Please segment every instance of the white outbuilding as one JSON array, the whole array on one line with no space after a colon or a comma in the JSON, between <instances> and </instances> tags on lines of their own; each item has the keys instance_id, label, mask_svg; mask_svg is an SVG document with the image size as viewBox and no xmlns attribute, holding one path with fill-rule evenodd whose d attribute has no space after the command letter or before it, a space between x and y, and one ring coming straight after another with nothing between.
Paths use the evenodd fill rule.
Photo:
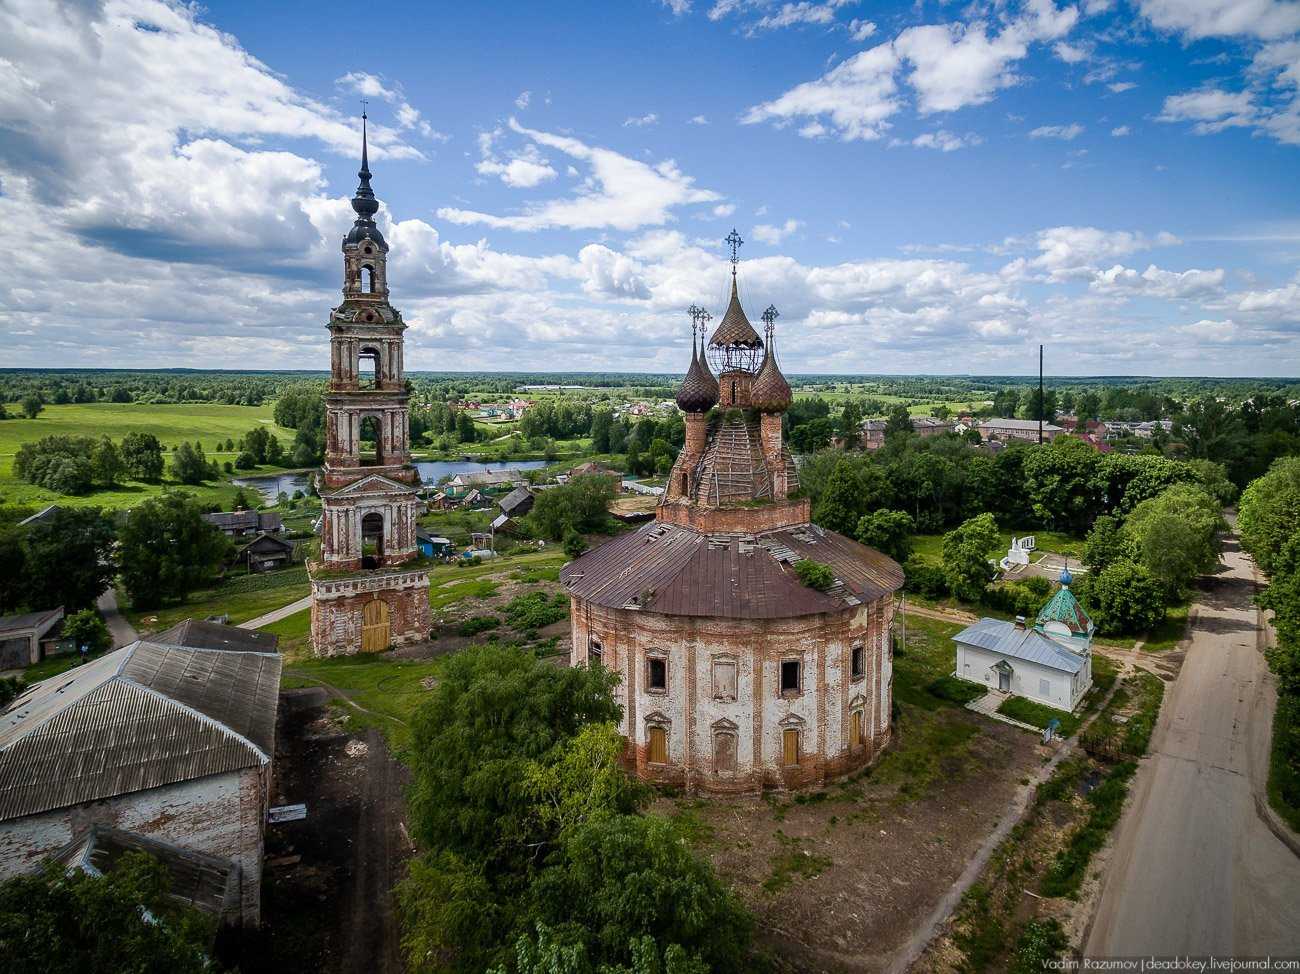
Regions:
<instances>
[{"instance_id":1,"label":"white outbuilding","mask_svg":"<svg viewBox=\"0 0 1300 974\"><path fill-rule=\"evenodd\" d=\"M1092 684L1090 644L1095 627L1068 587L1071 579L1068 570L1062 572L1060 589L1041 611L1032 627L1022 618L1009 622L987 618L981 619L953 637L956 644L956 676L1006 694L1018 696L1067 712L1075 709Z\"/></svg>"}]
</instances>

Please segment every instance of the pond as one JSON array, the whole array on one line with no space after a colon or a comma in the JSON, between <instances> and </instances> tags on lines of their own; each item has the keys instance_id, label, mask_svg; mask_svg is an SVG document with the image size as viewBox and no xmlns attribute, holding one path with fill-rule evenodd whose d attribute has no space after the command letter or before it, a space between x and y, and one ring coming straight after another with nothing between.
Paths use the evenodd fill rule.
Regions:
<instances>
[{"instance_id":1,"label":"pond","mask_svg":"<svg viewBox=\"0 0 1300 974\"><path fill-rule=\"evenodd\" d=\"M522 470L535 469L547 466L549 461L539 460L516 460L489 462L455 461L416 461L415 465L423 482L428 485L436 484L442 478L462 473L478 472L488 470L515 469ZM296 490L307 492L312 474L308 472L287 473L233 478L234 485L257 490L267 502L274 502L281 491L292 496Z\"/></svg>"}]
</instances>

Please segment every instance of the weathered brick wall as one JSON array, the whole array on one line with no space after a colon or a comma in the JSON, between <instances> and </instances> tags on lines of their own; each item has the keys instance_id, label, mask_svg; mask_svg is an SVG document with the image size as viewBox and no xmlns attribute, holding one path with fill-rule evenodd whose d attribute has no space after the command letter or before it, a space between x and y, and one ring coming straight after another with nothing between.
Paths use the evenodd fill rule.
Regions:
<instances>
[{"instance_id":1,"label":"weathered brick wall","mask_svg":"<svg viewBox=\"0 0 1300 974\"><path fill-rule=\"evenodd\" d=\"M259 922L264 827L269 791L269 769L262 767L215 775L12 820L0 824L0 879L37 870L45 858L61 850L81 829L97 824L142 834L185 848L234 861L240 868L240 916L230 919L252 924Z\"/></svg>"},{"instance_id":2,"label":"weathered brick wall","mask_svg":"<svg viewBox=\"0 0 1300 974\"><path fill-rule=\"evenodd\" d=\"M778 501L754 507L736 508L708 508L695 504L665 500L656 508L656 519L705 533L740 534L755 534L810 522L810 500L806 498Z\"/></svg>"},{"instance_id":3,"label":"weathered brick wall","mask_svg":"<svg viewBox=\"0 0 1300 974\"><path fill-rule=\"evenodd\" d=\"M359 575L340 579L312 579L311 627L313 650L318 656L351 655L360 652L364 608L371 600L378 599L387 604L391 646L401 646L427 639L433 624L428 596L428 573L422 569L409 572Z\"/></svg>"},{"instance_id":4,"label":"weathered brick wall","mask_svg":"<svg viewBox=\"0 0 1300 974\"><path fill-rule=\"evenodd\" d=\"M571 662L588 662L593 639L600 641L602 664L618 672L622 681L616 693L625 711L621 730L629 738L631 760L638 776L708 793L752 792L766 788L794 788L820 783L870 764L890 738L892 665L888 634L892 619L892 599L833 613L775 620L742 620L676 616L601 607L573 598ZM801 664L801 691L783 695L780 690L780 663L797 659ZM735 662L735 699L720 699L715 684L715 666ZM668 686L663 692L647 687L647 659L662 657L668 664ZM668 762L649 763L650 727L667 729ZM800 757L797 766L783 764L783 731L788 727L800 732ZM715 767L715 745L721 758L728 754L722 734L735 741L735 771ZM851 673L852 646L863 645L865 672L857 679ZM862 745L849 744L853 711L862 713Z\"/></svg>"}]
</instances>

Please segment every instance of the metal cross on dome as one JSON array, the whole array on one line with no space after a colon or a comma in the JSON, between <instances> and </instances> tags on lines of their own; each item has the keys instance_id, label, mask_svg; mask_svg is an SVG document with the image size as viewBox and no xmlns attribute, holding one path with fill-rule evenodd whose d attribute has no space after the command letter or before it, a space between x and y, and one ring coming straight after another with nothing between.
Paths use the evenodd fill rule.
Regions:
<instances>
[{"instance_id":1,"label":"metal cross on dome","mask_svg":"<svg viewBox=\"0 0 1300 974\"><path fill-rule=\"evenodd\" d=\"M731 256L730 260L733 265L733 275L735 272L735 268L738 262L738 252L739 248L744 242L737 230L733 227L731 233L725 238L725 242L729 244L731 249Z\"/></svg>"},{"instance_id":2,"label":"metal cross on dome","mask_svg":"<svg viewBox=\"0 0 1300 974\"><path fill-rule=\"evenodd\" d=\"M766 327L765 331L769 341L773 333L775 320L779 317L779 313L774 305L769 305L767 309L762 313L761 318L765 323Z\"/></svg>"}]
</instances>

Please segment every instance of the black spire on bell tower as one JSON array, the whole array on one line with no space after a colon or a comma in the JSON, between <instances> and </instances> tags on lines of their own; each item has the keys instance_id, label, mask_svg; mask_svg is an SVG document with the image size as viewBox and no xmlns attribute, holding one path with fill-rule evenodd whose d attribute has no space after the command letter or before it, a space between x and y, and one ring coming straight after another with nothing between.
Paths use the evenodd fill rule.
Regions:
<instances>
[{"instance_id":1,"label":"black spire on bell tower","mask_svg":"<svg viewBox=\"0 0 1300 974\"><path fill-rule=\"evenodd\" d=\"M374 217L379 208L379 203L370 185L371 174L368 165L367 122L368 117L363 103L363 130L361 167L358 173L359 184L350 204L358 216L351 231L345 239L344 244L356 243L364 239L371 239L385 252L388 248L374 221Z\"/></svg>"}]
</instances>

